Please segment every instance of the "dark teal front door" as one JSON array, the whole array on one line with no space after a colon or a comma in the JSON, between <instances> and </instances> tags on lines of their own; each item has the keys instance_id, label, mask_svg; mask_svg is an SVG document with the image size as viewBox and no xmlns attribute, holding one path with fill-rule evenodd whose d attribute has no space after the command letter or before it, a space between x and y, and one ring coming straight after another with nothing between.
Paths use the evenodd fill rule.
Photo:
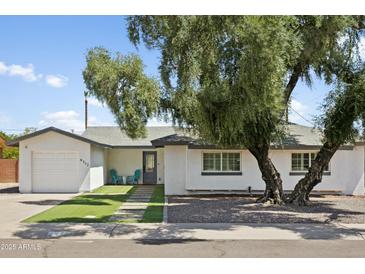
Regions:
<instances>
[{"instance_id":1,"label":"dark teal front door","mask_svg":"<svg viewBox=\"0 0 365 274\"><path fill-rule=\"evenodd\" d=\"M143 154L143 184L156 184L157 182L157 152L153 151L144 151Z\"/></svg>"}]
</instances>

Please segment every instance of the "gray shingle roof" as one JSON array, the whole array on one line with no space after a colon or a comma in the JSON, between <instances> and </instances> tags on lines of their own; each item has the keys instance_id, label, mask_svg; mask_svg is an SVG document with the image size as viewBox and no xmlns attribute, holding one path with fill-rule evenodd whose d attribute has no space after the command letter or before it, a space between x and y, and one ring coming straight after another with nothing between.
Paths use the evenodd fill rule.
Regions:
<instances>
[{"instance_id":1,"label":"gray shingle roof","mask_svg":"<svg viewBox=\"0 0 365 274\"><path fill-rule=\"evenodd\" d=\"M296 124L289 124L287 127L288 131L288 135L283 139L281 143L277 144L279 145L296 147L297 146L321 146L322 144L322 140L321 142L322 137L321 133L318 129L314 129L314 128Z\"/></svg>"},{"instance_id":2,"label":"gray shingle roof","mask_svg":"<svg viewBox=\"0 0 365 274\"><path fill-rule=\"evenodd\" d=\"M128 147L141 146L150 146L179 145L202 146L202 142L193 138L186 133L174 127L147 127L147 137L145 138L133 140L129 137L117 127L90 127L81 135L84 137L99 143L103 143L112 146ZM321 134L319 130L304 126L295 124L288 124L288 134L281 143L273 144L274 147L293 147L320 146L322 145L321 138Z\"/></svg>"},{"instance_id":3,"label":"gray shingle roof","mask_svg":"<svg viewBox=\"0 0 365 274\"><path fill-rule=\"evenodd\" d=\"M89 127L81 136L74 134L52 127L50 127L18 138L7 143L10 146L18 146L20 141L40 135L49 131L54 131L73 138L96 145L113 148L114 147L127 147L131 148L136 147L150 147L154 146L158 147L166 145L188 145L192 147L210 147L214 146L190 136L185 132L175 127L147 127L147 134L146 138L132 139L128 137L125 133L121 131L119 127ZM288 124L288 134L281 143L273 144L271 148L302 149L318 148L322 145L321 138L321 134L319 130L304 126L295 124ZM348 145L342 146L342 149L351 149L352 145ZM360 144L364 144L362 141Z\"/></svg>"},{"instance_id":4,"label":"gray shingle roof","mask_svg":"<svg viewBox=\"0 0 365 274\"><path fill-rule=\"evenodd\" d=\"M92 141L94 140L92 140L76 134L69 132L53 127L49 127L31 133L26 135L21 136L6 143L9 146L19 146L19 142L31 138L44 134L48 132L56 132L63 135L88 143L99 146L105 147L109 146L102 142Z\"/></svg>"},{"instance_id":5,"label":"gray shingle roof","mask_svg":"<svg viewBox=\"0 0 365 274\"><path fill-rule=\"evenodd\" d=\"M112 146L128 147L141 146L152 146L151 140L157 139L163 137L174 134L178 131L173 127L166 127L146 127L147 133L146 138L132 139L128 137L125 133L121 131L119 127L88 127L82 135L84 137L93 140L93 141L103 143Z\"/></svg>"}]
</instances>

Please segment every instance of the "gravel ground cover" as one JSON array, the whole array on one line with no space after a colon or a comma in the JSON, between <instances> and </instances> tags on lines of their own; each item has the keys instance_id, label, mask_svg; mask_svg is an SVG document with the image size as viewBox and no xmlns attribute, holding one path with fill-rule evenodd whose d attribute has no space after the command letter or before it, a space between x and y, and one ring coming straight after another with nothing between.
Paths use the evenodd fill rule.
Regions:
<instances>
[{"instance_id":1,"label":"gravel ground cover","mask_svg":"<svg viewBox=\"0 0 365 274\"><path fill-rule=\"evenodd\" d=\"M331 223L335 222L342 223L365 223L365 197L337 196L324 196L311 198L311 205L304 207L299 207L292 205L288 205L282 206L261 204L255 203L256 197L228 196L205 196L183 197L172 196L168 198L168 222L171 223Z\"/></svg>"}]
</instances>

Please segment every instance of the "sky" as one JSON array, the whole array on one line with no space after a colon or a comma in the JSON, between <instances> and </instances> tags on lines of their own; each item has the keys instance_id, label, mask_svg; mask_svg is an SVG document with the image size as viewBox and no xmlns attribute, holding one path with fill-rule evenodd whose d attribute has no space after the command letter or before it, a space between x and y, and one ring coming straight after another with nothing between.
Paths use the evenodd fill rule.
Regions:
<instances>
[{"instance_id":1,"label":"sky","mask_svg":"<svg viewBox=\"0 0 365 274\"><path fill-rule=\"evenodd\" d=\"M81 132L84 128L84 94L85 86L83 82L82 71L85 66L85 57L87 50L96 46L102 46L114 52L119 50L122 54L135 53L140 55L145 65L147 74L158 77L159 53L153 50L148 50L141 45L136 48L129 40L127 36L127 27L125 18L120 16L0 16L0 130L9 133L21 133L25 127L34 127L38 129L53 126L70 131ZM313 117L319 113L318 108L331 87L325 86L321 80L315 79L311 88L300 82L294 90L292 102L292 107L299 115L292 111L289 117L291 122L311 126ZM115 125L114 119L108 108L101 105L96 99L89 98L89 125L98 126L104 125L108 126ZM148 122L149 126L170 125L155 118Z\"/></svg>"}]
</instances>

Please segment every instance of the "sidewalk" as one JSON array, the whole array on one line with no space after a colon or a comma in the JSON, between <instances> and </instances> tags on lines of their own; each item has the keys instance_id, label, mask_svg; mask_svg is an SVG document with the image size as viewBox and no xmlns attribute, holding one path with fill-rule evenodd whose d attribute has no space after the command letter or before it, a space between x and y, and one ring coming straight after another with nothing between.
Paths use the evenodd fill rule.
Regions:
<instances>
[{"instance_id":1,"label":"sidewalk","mask_svg":"<svg viewBox=\"0 0 365 274\"><path fill-rule=\"evenodd\" d=\"M198 240L301 240L306 239L327 240L365 240L365 224L351 224L220 224L216 223L212 224L148 224L144 223L124 224L73 224L69 223L47 224L43 224L19 224L16 230L11 233L8 231L0 231L0 238L45 239L126 239L168 239L179 240L183 239Z\"/></svg>"}]
</instances>

